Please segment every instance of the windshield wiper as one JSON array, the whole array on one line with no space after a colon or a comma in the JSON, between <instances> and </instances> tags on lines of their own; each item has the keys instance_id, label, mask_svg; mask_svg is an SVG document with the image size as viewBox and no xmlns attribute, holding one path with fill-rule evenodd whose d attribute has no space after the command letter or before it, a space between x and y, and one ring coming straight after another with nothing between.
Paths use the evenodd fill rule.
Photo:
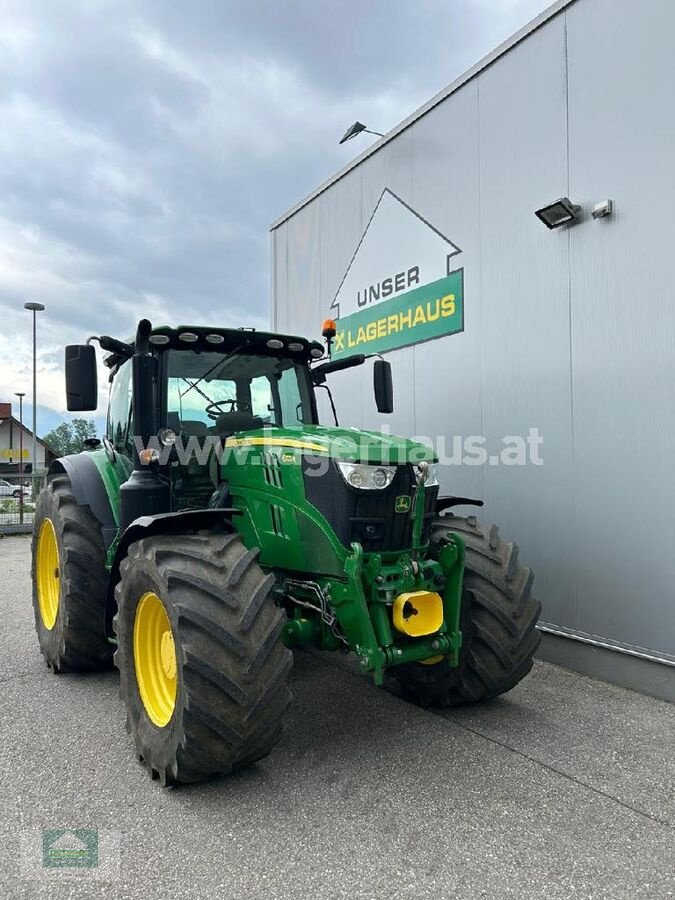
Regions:
<instances>
[{"instance_id":1,"label":"windshield wiper","mask_svg":"<svg viewBox=\"0 0 675 900\"><path fill-rule=\"evenodd\" d=\"M179 395L181 400L192 388L196 389L199 394L210 404L214 402L209 396L198 387L198 382L193 383L187 378L183 377L183 379L190 387L182 394Z\"/></svg>"},{"instance_id":2,"label":"windshield wiper","mask_svg":"<svg viewBox=\"0 0 675 900\"><path fill-rule=\"evenodd\" d=\"M212 402L203 392L199 390L198 385L214 371L220 366L224 367L221 372L225 370L227 362L246 345L243 343L236 347L227 354L199 378L196 382L192 383L184 376L180 376L191 385L184 393L180 395L181 399L189 393L193 388L198 390L200 394L211 403Z\"/></svg>"}]
</instances>

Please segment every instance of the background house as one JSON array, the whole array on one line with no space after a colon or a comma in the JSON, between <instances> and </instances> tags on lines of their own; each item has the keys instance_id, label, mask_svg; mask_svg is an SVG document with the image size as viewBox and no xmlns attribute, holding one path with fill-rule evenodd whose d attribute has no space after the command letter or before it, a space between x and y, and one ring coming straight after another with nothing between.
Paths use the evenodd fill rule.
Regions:
<instances>
[{"instance_id":1,"label":"background house","mask_svg":"<svg viewBox=\"0 0 675 900\"><path fill-rule=\"evenodd\" d=\"M32 447L32 432L24 423L22 427L18 419L13 415L12 404L5 402L0 404L0 473L7 475L19 473L21 458L23 462L24 473L29 473L33 471ZM49 466L57 456L43 440L38 437L36 443L36 471L40 472Z\"/></svg>"}]
</instances>

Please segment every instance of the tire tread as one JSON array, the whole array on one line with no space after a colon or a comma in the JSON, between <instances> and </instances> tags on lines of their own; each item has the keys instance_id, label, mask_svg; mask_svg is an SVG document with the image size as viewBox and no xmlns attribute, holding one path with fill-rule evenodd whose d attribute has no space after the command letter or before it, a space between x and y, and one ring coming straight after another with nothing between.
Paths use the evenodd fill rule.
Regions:
<instances>
[{"instance_id":1,"label":"tire tread","mask_svg":"<svg viewBox=\"0 0 675 900\"><path fill-rule=\"evenodd\" d=\"M115 590L119 609L113 621L119 645L115 659L138 753L151 771L158 772L162 783L196 782L217 774L226 774L268 754L282 733L282 718L291 696L286 684L293 657L280 641L284 613L273 603L274 578L264 573L257 562L258 550L248 550L238 535L200 533L191 535L166 535L143 539L133 544L120 568L121 579ZM179 659L182 697L171 724L172 736L164 736L165 729L151 727L138 697L132 647L134 596L130 586L136 572L147 572L158 585L164 585L162 598L170 612Z\"/></svg>"},{"instance_id":2,"label":"tire tread","mask_svg":"<svg viewBox=\"0 0 675 900\"><path fill-rule=\"evenodd\" d=\"M113 648L107 638L105 624L105 601L108 579L105 548L100 525L89 507L76 502L69 476L61 474L49 477L38 499L34 521L32 574L35 623L41 650L50 668L56 672L74 672L97 671L110 668L112 664ZM62 584L59 615L54 629L48 631L42 626L37 599L36 578L36 550L40 524L47 517L51 518L57 532L59 543L61 580Z\"/></svg>"},{"instance_id":3,"label":"tire tread","mask_svg":"<svg viewBox=\"0 0 675 900\"><path fill-rule=\"evenodd\" d=\"M391 668L390 674L399 692L406 698L425 706L435 705L447 707L489 700L512 689L530 670L541 638L536 626L542 608L532 594L533 572L519 562L519 546L502 540L497 525L483 526L474 516L464 517L447 514L434 520L431 538L431 554L435 555L445 538L455 532L464 540L466 548L462 621L463 643L459 667L451 668L447 662L428 667L417 663Z\"/></svg>"}]
</instances>

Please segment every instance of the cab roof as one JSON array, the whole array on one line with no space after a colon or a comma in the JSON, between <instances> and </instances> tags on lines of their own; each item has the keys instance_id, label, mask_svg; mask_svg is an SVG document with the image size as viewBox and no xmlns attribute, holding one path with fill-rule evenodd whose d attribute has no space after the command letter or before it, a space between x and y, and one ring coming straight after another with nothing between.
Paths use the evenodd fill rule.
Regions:
<instances>
[{"instance_id":1,"label":"cab roof","mask_svg":"<svg viewBox=\"0 0 675 900\"><path fill-rule=\"evenodd\" d=\"M188 325L174 327L162 326L153 328L149 338L151 347L156 350L166 350L170 349L229 353L235 350L242 353L266 355L293 358L307 362L321 358L324 354L324 347L318 342L309 340L300 336L260 331L250 328L240 328L236 329ZM111 368L121 360L119 354L112 353L104 361ZM128 342L133 347L133 339Z\"/></svg>"}]
</instances>

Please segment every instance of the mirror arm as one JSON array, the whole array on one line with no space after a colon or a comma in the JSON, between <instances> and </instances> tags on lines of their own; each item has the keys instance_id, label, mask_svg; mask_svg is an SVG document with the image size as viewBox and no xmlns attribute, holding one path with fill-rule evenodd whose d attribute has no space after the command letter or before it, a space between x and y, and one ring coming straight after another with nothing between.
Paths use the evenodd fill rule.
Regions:
<instances>
[{"instance_id":1,"label":"mirror arm","mask_svg":"<svg viewBox=\"0 0 675 900\"><path fill-rule=\"evenodd\" d=\"M335 405L330 388L327 384L323 383L316 386L323 388L327 393L329 400L334 420L335 425L339 426L338 416Z\"/></svg>"},{"instance_id":2,"label":"mirror arm","mask_svg":"<svg viewBox=\"0 0 675 900\"><path fill-rule=\"evenodd\" d=\"M134 346L106 335L96 336L98 335L91 335L86 342L88 346L92 341L97 341L102 350L113 353L126 359L131 358L134 352Z\"/></svg>"},{"instance_id":3,"label":"mirror arm","mask_svg":"<svg viewBox=\"0 0 675 900\"><path fill-rule=\"evenodd\" d=\"M326 362L319 366L311 370L312 379L316 385L322 385L325 381L328 374L364 364L367 357L363 354L357 354L339 360Z\"/></svg>"}]
</instances>

